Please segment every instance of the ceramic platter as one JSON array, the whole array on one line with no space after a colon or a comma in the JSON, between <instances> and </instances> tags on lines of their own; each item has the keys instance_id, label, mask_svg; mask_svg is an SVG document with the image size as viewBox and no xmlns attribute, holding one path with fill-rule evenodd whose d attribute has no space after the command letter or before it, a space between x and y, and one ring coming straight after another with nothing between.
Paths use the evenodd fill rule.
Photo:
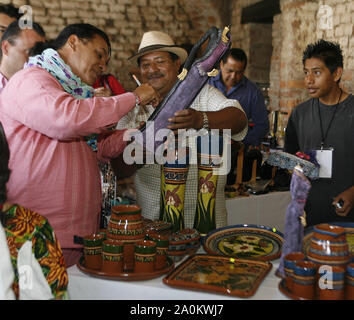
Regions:
<instances>
[{"instance_id":1,"label":"ceramic platter","mask_svg":"<svg viewBox=\"0 0 354 320\"><path fill-rule=\"evenodd\" d=\"M160 270L149 273L135 273L131 272L115 273L110 273L98 270L86 268L85 263L84 257L82 257L77 265L80 270L85 273L91 276L105 279L122 281L138 281L147 280L159 277L173 270L174 266L174 262L167 256L167 262L166 267Z\"/></svg>"},{"instance_id":2,"label":"ceramic platter","mask_svg":"<svg viewBox=\"0 0 354 320\"><path fill-rule=\"evenodd\" d=\"M183 289L198 290L241 297L248 297L253 296L260 284L271 269L273 265L267 261L240 259L234 259L229 257L206 255L198 254L190 257L165 277L162 281L167 285Z\"/></svg>"},{"instance_id":3,"label":"ceramic platter","mask_svg":"<svg viewBox=\"0 0 354 320\"><path fill-rule=\"evenodd\" d=\"M351 259L353 263L354 261L354 223L352 222L331 222L333 223L329 223L329 224L343 227L345 229L346 233L346 239L348 243L350 254L351 252ZM306 228L304 232L303 243L303 252L307 255L308 252L310 247L310 242L311 238L313 235L313 226Z\"/></svg>"},{"instance_id":4,"label":"ceramic platter","mask_svg":"<svg viewBox=\"0 0 354 320\"><path fill-rule=\"evenodd\" d=\"M273 260L279 257L281 253L281 249L283 242L283 234L274 228L273 229L268 227L255 225L235 225L214 230L207 235L203 243L203 246L206 252L210 254L226 256L247 259Z\"/></svg>"}]
</instances>

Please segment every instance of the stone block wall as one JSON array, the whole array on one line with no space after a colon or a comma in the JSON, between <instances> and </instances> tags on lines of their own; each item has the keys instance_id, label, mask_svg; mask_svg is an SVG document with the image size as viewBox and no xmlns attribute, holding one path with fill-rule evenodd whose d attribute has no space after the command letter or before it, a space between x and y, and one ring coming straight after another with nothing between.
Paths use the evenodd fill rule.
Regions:
<instances>
[{"instance_id":1,"label":"stone block wall","mask_svg":"<svg viewBox=\"0 0 354 320\"><path fill-rule=\"evenodd\" d=\"M35 21L41 23L49 38L54 38L65 25L78 22L91 23L107 32L112 42L112 56L109 66L109 71L117 76L127 90L133 90L136 85L129 73L135 69L127 60L137 49L143 33L149 30L162 30L170 34L178 44L194 43L212 26L222 27L226 24L230 24L231 30L232 44L244 49L250 60L245 74L256 82L270 82L270 99L269 110L281 110L289 114L295 105L308 98L303 82L302 53L308 43L316 41L321 38L340 43L344 53L344 74L342 78L342 86L353 93L354 89L354 0L280 0L281 13L274 17L273 24L241 23L242 8L260 1L258 0L93 0L0 0L1 3L12 3L16 6L28 5L32 7ZM323 8L331 8L331 19ZM230 6L228 15L226 6Z\"/></svg>"},{"instance_id":2,"label":"stone block wall","mask_svg":"<svg viewBox=\"0 0 354 320\"><path fill-rule=\"evenodd\" d=\"M309 43L313 43L321 39L337 42L341 45L344 57L344 72L341 83L342 87L350 92L354 92L354 83L353 79L354 65L354 1L350 0L326 0L322 1L318 0L307 1L295 0L280 0L281 9L281 13L274 18L273 29L273 50L271 62L270 82L270 109L286 112L289 116L293 108L299 103L308 99L309 97L304 87L302 57L303 52Z\"/></svg>"},{"instance_id":3,"label":"stone block wall","mask_svg":"<svg viewBox=\"0 0 354 320\"><path fill-rule=\"evenodd\" d=\"M143 33L152 30L162 30L168 33L179 44L194 43L213 25L220 27L221 25L213 0L194 1L184 0L0 0L1 4L11 3L18 7L22 5L30 5L33 10L34 20L42 25L49 39L55 38L62 29L68 24L81 22L93 24L106 32L110 38L112 45L112 54L108 71L117 76L127 90L133 90L136 86L135 82L131 79L130 72L135 69L127 59L137 51Z\"/></svg>"}]
</instances>

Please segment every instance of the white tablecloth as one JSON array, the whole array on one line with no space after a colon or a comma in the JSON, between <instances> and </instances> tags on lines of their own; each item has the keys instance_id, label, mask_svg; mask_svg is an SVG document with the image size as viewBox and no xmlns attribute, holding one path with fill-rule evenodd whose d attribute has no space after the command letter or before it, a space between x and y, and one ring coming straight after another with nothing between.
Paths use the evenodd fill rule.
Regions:
<instances>
[{"instance_id":1,"label":"white tablecloth","mask_svg":"<svg viewBox=\"0 0 354 320\"><path fill-rule=\"evenodd\" d=\"M283 192L272 192L267 194L257 195L251 195L248 197L241 197L226 199L226 206L228 215L227 220L228 225L249 224L262 225L278 229L282 233L284 229L286 211L291 199L291 195L289 191Z\"/></svg>"}]
</instances>

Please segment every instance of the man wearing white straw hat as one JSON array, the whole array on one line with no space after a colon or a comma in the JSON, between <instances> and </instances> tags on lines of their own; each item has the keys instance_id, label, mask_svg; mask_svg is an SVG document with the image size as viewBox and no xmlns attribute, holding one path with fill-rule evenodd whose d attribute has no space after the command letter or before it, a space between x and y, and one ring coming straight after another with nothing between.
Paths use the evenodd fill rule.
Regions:
<instances>
[{"instance_id":1,"label":"man wearing white straw hat","mask_svg":"<svg viewBox=\"0 0 354 320\"><path fill-rule=\"evenodd\" d=\"M241 141L247 133L247 119L238 101L226 99L222 93L207 83L201 90L192 103L189 108L176 112L167 128L172 130L193 128L200 129L204 127L211 129L231 129L233 139ZM176 45L168 34L158 31L148 31L143 36L137 53L129 59L139 67L142 83L148 83L164 98L175 84L181 66L187 58L187 52L182 48ZM146 164L136 172L135 183L138 204L142 207L142 213L144 217L153 220L158 220L160 211L161 168L160 164ZM185 192L184 219L185 228L193 228L197 199L198 177L198 168L196 164L190 164ZM218 180L216 195L216 228L225 226L227 221L224 191L227 176L221 175ZM147 121L154 109L151 105L134 115L134 110L121 119L117 128L136 128L141 121ZM122 167L117 167L115 172L123 171Z\"/></svg>"}]
</instances>

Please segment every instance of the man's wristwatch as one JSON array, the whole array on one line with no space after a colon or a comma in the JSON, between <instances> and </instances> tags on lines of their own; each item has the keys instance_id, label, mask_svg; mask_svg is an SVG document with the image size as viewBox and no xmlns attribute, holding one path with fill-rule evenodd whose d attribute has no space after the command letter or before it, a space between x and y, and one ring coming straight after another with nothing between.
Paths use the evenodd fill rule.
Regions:
<instances>
[{"instance_id":1,"label":"man's wristwatch","mask_svg":"<svg viewBox=\"0 0 354 320\"><path fill-rule=\"evenodd\" d=\"M202 128L207 129L205 130L209 130L209 123L207 114L204 112L202 112L203 120L203 124Z\"/></svg>"}]
</instances>

